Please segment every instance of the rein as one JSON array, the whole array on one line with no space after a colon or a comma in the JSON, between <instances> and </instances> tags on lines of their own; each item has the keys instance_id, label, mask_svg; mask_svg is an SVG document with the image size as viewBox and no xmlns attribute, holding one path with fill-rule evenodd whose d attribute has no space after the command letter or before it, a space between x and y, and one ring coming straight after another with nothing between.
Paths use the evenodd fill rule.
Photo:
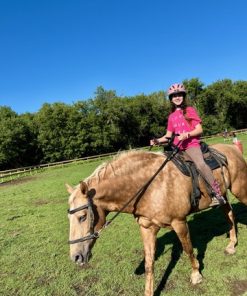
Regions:
<instances>
[{"instance_id":1,"label":"rein","mask_svg":"<svg viewBox=\"0 0 247 296\"><path fill-rule=\"evenodd\" d=\"M179 149L179 144L181 143L179 143L175 146L174 144L174 148L162 164L158 169L154 175L144 184L130 200L125 204L122 207L111 219L104 224L102 228L107 227L124 209L135 199L136 199L142 195L146 190L155 178L164 167L167 163L169 161L178 153Z\"/></svg>"},{"instance_id":2,"label":"rein","mask_svg":"<svg viewBox=\"0 0 247 296\"><path fill-rule=\"evenodd\" d=\"M181 143L181 140L177 145L173 145L173 149L162 164L158 169L154 175L138 190L131 199L127 201L127 203L123 205L117 213L109 220L105 222L105 223L99 231L94 231L94 215L92 207L92 202L91 198L87 195L88 203L85 205L79 207L72 210L68 209L68 214L73 214L79 211L84 209L88 209L90 213L91 218L90 225L90 234L84 237L77 239L68 241L69 244L73 244L83 242L88 240L95 239L99 238L99 235L101 231L111 224L114 219L134 200L137 199L143 195L149 186L155 178L159 173L165 166L179 151L179 147Z\"/></svg>"}]
</instances>

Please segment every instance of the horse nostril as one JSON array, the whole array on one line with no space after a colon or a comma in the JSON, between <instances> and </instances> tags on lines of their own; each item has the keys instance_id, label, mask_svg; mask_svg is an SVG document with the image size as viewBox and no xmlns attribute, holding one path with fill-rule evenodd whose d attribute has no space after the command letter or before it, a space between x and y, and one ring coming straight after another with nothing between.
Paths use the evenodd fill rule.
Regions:
<instances>
[{"instance_id":1,"label":"horse nostril","mask_svg":"<svg viewBox=\"0 0 247 296\"><path fill-rule=\"evenodd\" d=\"M78 254L74 256L73 257L74 260L72 260L76 263L82 263L83 259L83 256L80 254Z\"/></svg>"}]
</instances>

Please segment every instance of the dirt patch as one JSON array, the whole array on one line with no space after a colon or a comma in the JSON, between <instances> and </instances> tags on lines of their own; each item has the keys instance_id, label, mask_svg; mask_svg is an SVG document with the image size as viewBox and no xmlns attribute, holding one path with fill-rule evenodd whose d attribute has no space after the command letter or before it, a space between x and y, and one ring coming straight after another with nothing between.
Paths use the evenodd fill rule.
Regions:
<instances>
[{"instance_id":1,"label":"dirt patch","mask_svg":"<svg viewBox=\"0 0 247 296\"><path fill-rule=\"evenodd\" d=\"M92 287L96 283L98 282L98 278L95 276L89 276L91 277L86 277L84 280L84 284L78 283L74 285L73 286L74 292L75 290L76 295L81 296L86 296L84 295L90 296L94 296L95 294L89 292ZM86 286L85 284L86 282Z\"/></svg>"},{"instance_id":2,"label":"dirt patch","mask_svg":"<svg viewBox=\"0 0 247 296\"><path fill-rule=\"evenodd\" d=\"M81 284L77 284L73 286L73 288L76 294L77 295L79 296L86 295L87 291L87 287L84 286L86 285Z\"/></svg>"},{"instance_id":3,"label":"dirt patch","mask_svg":"<svg viewBox=\"0 0 247 296\"><path fill-rule=\"evenodd\" d=\"M36 281L35 286L39 287L46 286L50 284L51 278L47 276L43 275L45 276L41 276L36 279Z\"/></svg>"},{"instance_id":4,"label":"dirt patch","mask_svg":"<svg viewBox=\"0 0 247 296\"><path fill-rule=\"evenodd\" d=\"M19 218L24 217L21 215L18 215L14 216L7 218L7 221L12 221Z\"/></svg>"},{"instance_id":5,"label":"dirt patch","mask_svg":"<svg viewBox=\"0 0 247 296\"><path fill-rule=\"evenodd\" d=\"M197 285L192 285L190 282L190 288L194 291L192 292L196 292L198 296L199 295L207 295L207 291L203 288L201 287L203 286Z\"/></svg>"},{"instance_id":6,"label":"dirt patch","mask_svg":"<svg viewBox=\"0 0 247 296\"><path fill-rule=\"evenodd\" d=\"M36 176L28 176L30 177L25 177L17 179L2 183L0 183L0 187L5 187L15 185L17 185L31 181L34 181L32 180L39 178Z\"/></svg>"},{"instance_id":7,"label":"dirt patch","mask_svg":"<svg viewBox=\"0 0 247 296\"><path fill-rule=\"evenodd\" d=\"M231 296L237 296L244 295L247 290L247 280L235 280L230 283Z\"/></svg>"},{"instance_id":8,"label":"dirt patch","mask_svg":"<svg viewBox=\"0 0 247 296\"><path fill-rule=\"evenodd\" d=\"M14 238L20 235L21 233L21 231L14 231L10 233L10 235L13 239Z\"/></svg>"},{"instance_id":9,"label":"dirt patch","mask_svg":"<svg viewBox=\"0 0 247 296\"><path fill-rule=\"evenodd\" d=\"M167 281L167 282L163 290L164 291L168 292L174 290L176 286L177 286L176 281L172 280L171 280Z\"/></svg>"},{"instance_id":10,"label":"dirt patch","mask_svg":"<svg viewBox=\"0 0 247 296\"><path fill-rule=\"evenodd\" d=\"M60 204L64 204L65 201L60 199L52 199L50 200L49 198L49 200L41 198L42 199L33 200L32 203L33 205L38 207L39 206L45 205L48 204L55 204L53 205Z\"/></svg>"},{"instance_id":11,"label":"dirt patch","mask_svg":"<svg viewBox=\"0 0 247 296\"><path fill-rule=\"evenodd\" d=\"M138 249L134 249L133 252L134 255L142 257L144 256L144 252L142 248Z\"/></svg>"},{"instance_id":12,"label":"dirt patch","mask_svg":"<svg viewBox=\"0 0 247 296\"><path fill-rule=\"evenodd\" d=\"M43 199L39 199L34 201L33 200L33 205L38 206L46 205L46 204L50 203L50 201Z\"/></svg>"}]
</instances>

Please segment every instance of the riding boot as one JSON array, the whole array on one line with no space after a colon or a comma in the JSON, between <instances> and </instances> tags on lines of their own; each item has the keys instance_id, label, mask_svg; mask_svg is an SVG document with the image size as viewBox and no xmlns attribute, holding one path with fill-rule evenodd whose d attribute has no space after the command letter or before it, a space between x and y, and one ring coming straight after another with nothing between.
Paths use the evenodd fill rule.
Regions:
<instances>
[{"instance_id":1,"label":"riding boot","mask_svg":"<svg viewBox=\"0 0 247 296\"><path fill-rule=\"evenodd\" d=\"M213 185L212 183L213 195L212 200L209 206L209 207L220 206L226 204L226 200L225 199L222 195L222 193L220 187L220 186L217 180L214 180Z\"/></svg>"}]
</instances>

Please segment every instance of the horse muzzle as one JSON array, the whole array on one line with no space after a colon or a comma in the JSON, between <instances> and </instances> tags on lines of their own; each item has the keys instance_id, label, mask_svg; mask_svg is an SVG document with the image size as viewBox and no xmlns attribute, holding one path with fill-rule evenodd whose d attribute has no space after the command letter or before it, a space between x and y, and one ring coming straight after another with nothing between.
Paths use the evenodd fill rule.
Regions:
<instances>
[{"instance_id":1,"label":"horse muzzle","mask_svg":"<svg viewBox=\"0 0 247 296\"><path fill-rule=\"evenodd\" d=\"M82 266L88 263L90 259L92 256L91 251L86 251L88 252L78 252L72 255L71 256L71 260L75 263L80 266Z\"/></svg>"}]
</instances>

